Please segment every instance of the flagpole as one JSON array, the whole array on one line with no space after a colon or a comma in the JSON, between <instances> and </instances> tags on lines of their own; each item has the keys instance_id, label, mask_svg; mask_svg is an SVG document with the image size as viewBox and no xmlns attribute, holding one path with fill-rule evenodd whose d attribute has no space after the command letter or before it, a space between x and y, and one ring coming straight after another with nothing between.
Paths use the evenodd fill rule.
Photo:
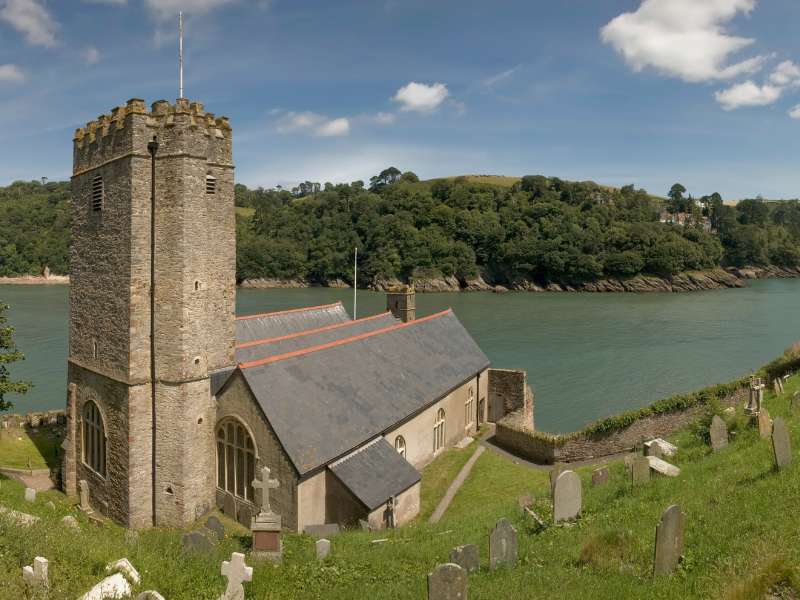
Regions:
<instances>
[{"instance_id":1,"label":"flagpole","mask_svg":"<svg viewBox=\"0 0 800 600\"><path fill-rule=\"evenodd\" d=\"M184 68L183 45L183 37L184 33L183 28L182 10L179 13L179 98L184 98L184 79L183 74Z\"/></svg>"},{"instance_id":2,"label":"flagpole","mask_svg":"<svg viewBox=\"0 0 800 600\"><path fill-rule=\"evenodd\" d=\"M354 250L354 275L353 286L354 290L353 303L353 319L356 320L357 318L357 259L358 251L357 246Z\"/></svg>"}]
</instances>

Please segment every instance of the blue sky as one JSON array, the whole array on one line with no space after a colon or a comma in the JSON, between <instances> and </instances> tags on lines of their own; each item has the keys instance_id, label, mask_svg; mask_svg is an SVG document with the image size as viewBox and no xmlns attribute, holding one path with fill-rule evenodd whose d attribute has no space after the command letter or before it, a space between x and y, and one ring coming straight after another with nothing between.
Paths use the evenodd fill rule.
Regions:
<instances>
[{"instance_id":1,"label":"blue sky","mask_svg":"<svg viewBox=\"0 0 800 600\"><path fill-rule=\"evenodd\" d=\"M697 195L718 191L726 197L799 197L797 150L800 133L800 92L799 3L791 0L403 0L0 0L0 183L37 178L64 179L70 175L72 132L79 126L133 96L153 100L177 97L177 10L186 13L186 97L204 102L209 111L232 118L238 181L251 186L291 185L302 179L337 182L365 179L390 165L428 177L473 173L520 175L541 174L619 185L633 183L661 195L677 180Z\"/></svg>"}]
</instances>

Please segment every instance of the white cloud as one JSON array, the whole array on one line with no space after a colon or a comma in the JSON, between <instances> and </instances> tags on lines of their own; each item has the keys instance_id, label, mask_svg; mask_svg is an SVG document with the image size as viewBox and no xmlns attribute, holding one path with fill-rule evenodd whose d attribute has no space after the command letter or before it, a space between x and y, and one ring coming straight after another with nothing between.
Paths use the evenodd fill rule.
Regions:
<instances>
[{"instance_id":1,"label":"white cloud","mask_svg":"<svg viewBox=\"0 0 800 600\"><path fill-rule=\"evenodd\" d=\"M92 46L86 49L83 54L84 59L87 64L91 65L95 64L99 62L101 57L98 49Z\"/></svg>"},{"instance_id":2,"label":"white cloud","mask_svg":"<svg viewBox=\"0 0 800 600\"><path fill-rule=\"evenodd\" d=\"M315 134L324 137L339 137L348 135L350 131L350 121L346 118L338 118L326 122L317 129Z\"/></svg>"},{"instance_id":3,"label":"white cloud","mask_svg":"<svg viewBox=\"0 0 800 600\"><path fill-rule=\"evenodd\" d=\"M20 68L13 64L4 64L0 66L0 83L16 83L24 81L26 77L24 73Z\"/></svg>"},{"instance_id":4,"label":"white cloud","mask_svg":"<svg viewBox=\"0 0 800 600\"><path fill-rule=\"evenodd\" d=\"M324 115L311 112L288 112L278 120L277 127L278 132L284 134L296 132L308 133L322 137L335 137L348 135L350 131L350 121L346 118L342 118L330 119Z\"/></svg>"},{"instance_id":5,"label":"white cloud","mask_svg":"<svg viewBox=\"0 0 800 600\"><path fill-rule=\"evenodd\" d=\"M373 117L373 121L378 124L385 125L390 125L396 122L396 115L392 113L383 112L379 112Z\"/></svg>"},{"instance_id":6,"label":"white cloud","mask_svg":"<svg viewBox=\"0 0 800 600\"><path fill-rule=\"evenodd\" d=\"M157 19L162 21L177 20L179 11L183 11L185 16L194 16L207 13L221 7L235 3L238 0L145 0L145 5Z\"/></svg>"},{"instance_id":7,"label":"white cloud","mask_svg":"<svg viewBox=\"0 0 800 600\"><path fill-rule=\"evenodd\" d=\"M0 20L5 21L18 31L24 35L26 40L31 44L51 47L56 44L56 35L58 24L40 0L5 0L4 4L0 5Z\"/></svg>"},{"instance_id":8,"label":"white cloud","mask_svg":"<svg viewBox=\"0 0 800 600\"><path fill-rule=\"evenodd\" d=\"M800 67L791 60L785 60L778 65L769 77L770 82L776 85L785 86L790 84L795 85L800 81Z\"/></svg>"},{"instance_id":9,"label":"white cloud","mask_svg":"<svg viewBox=\"0 0 800 600\"><path fill-rule=\"evenodd\" d=\"M747 14L755 8L756 0L644 0L636 11L619 15L601 29L601 39L613 47L636 73L649 66L662 73L691 82L726 79L757 71L762 67L765 57L759 55L730 65L731 56L752 44L755 40L729 34L723 26L740 13Z\"/></svg>"},{"instance_id":10,"label":"white cloud","mask_svg":"<svg viewBox=\"0 0 800 600\"><path fill-rule=\"evenodd\" d=\"M782 93L783 87L767 84L760 86L756 84L753 81L749 80L742 83L736 84L725 90L716 92L715 97L725 111L730 111L741 107L754 106L762 106L771 104L778 100Z\"/></svg>"},{"instance_id":11,"label":"white cloud","mask_svg":"<svg viewBox=\"0 0 800 600\"><path fill-rule=\"evenodd\" d=\"M411 82L405 86L400 88L392 99L401 104L401 111L431 112L437 109L449 96L449 92L445 84L439 83L428 85L415 82Z\"/></svg>"},{"instance_id":12,"label":"white cloud","mask_svg":"<svg viewBox=\"0 0 800 600\"><path fill-rule=\"evenodd\" d=\"M798 104L791 108L788 112L789 116L793 119L800 119L800 104Z\"/></svg>"}]
</instances>

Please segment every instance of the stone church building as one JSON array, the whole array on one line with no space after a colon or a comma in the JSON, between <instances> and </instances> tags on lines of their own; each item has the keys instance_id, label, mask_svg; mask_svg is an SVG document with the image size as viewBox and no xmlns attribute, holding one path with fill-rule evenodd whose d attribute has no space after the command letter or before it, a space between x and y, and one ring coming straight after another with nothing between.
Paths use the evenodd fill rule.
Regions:
<instances>
[{"instance_id":1,"label":"stone church building","mask_svg":"<svg viewBox=\"0 0 800 600\"><path fill-rule=\"evenodd\" d=\"M508 411L491 398L489 361L451 311L415 319L413 289L388 295L387 312L353 321L340 304L237 317L235 313L235 228L232 132L228 120L206 112L202 104L179 98L175 105L161 100L148 109L143 101L134 99L75 132L74 148L67 416L63 484L68 495L86 487L93 509L130 528L186 525L217 507L248 525L257 504L252 483L262 466L269 467L281 486L269 495L286 528L301 531L307 526L328 523L385 525L391 504L398 525L415 517L420 507L420 469L446 448L460 442L489 417Z\"/></svg>"}]
</instances>

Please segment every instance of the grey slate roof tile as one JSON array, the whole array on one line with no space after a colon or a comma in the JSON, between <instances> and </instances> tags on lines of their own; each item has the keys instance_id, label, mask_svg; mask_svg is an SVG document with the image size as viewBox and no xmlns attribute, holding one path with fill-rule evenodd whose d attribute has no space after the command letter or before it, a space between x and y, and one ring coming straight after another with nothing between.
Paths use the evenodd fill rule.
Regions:
<instances>
[{"instance_id":1,"label":"grey slate roof tile","mask_svg":"<svg viewBox=\"0 0 800 600\"><path fill-rule=\"evenodd\" d=\"M351 454L329 466L330 471L371 511L385 503L388 499L407 490L422 478L415 468L402 457L385 439L381 437L358 449Z\"/></svg>"},{"instance_id":2,"label":"grey slate roof tile","mask_svg":"<svg viewBox=\"0 0 800 600\"><path fill-rule=\"evenodd\" d=\"M336 304L249 316L244 316L236 318L236 342L241 343L261 339L271 338L351 320L340 301Z\"/></svg>"}]
</instances>

